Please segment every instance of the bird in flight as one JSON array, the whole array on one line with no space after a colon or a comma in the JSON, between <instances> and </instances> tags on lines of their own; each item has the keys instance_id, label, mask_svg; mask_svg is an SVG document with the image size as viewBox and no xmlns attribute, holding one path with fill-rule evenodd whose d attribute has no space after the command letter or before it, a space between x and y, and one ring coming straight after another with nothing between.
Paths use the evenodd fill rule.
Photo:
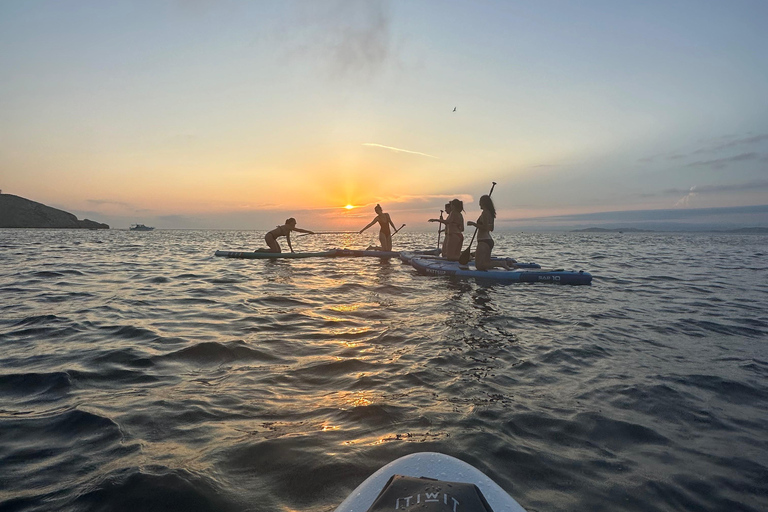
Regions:
<instances>
[{"instance_id":1,"label":"bird in flight","mask_svg":"<svg viewBox=\"0 0 768 512\"><path fill-rule=\"evenodd\" d=\"M456 107L454 107L453 112L456 112Z\"/></svg>"}]
</instances>

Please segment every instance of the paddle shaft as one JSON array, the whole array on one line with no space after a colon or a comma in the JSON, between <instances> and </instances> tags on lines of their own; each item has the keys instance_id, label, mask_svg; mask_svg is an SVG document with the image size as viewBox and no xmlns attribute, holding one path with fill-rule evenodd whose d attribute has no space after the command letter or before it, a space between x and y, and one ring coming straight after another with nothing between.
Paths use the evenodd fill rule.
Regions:
<instances>
[{"instance_id":1,"label":"paddle shaft","mask_svg":"<svg viewBox=\"0 0 768 512\"><path fill-rule=\"evenodd\" d=\"M406 224L402 224L404 225L401 225L401 227L397 229L393 232L391 236L393 236L399 232L403 227L405 227Z\"/></svg>"},{"instance_id":2,"label":"paddle shaft","mask_svg":"<svg viewBox=\"0 0 768 512\"><path fill-rule=\"evenodd\" d=\"M356 231L337 231L335 232L321 232L307 233L296 235L297 236L293 238L295 238L312 235L327 235L346 234L350 234L359 233Z\"/></svg>"},{"instance_id":3,"label":"paddle shaft","mask_svg":"<svg viewBox=\"0 0 768 512\"><path fill-rule=\"evenodd\" d=\"M441 222L437 225L439 226L438 233L437 244L437 248L440 249L440 236L443 230L443 226L442 222ZM440 213L440 218L439 216L440 221L444 221L443 220L443 211L441 208Z\"/></svg>"},{"instance_id":4,"label":"paddle shaft","mask_svg":"<svg viewBox=\"0 0 768 512\"><path fill-rule=\"evenodd\" d=\"M476 227L467 249L462 252L459 259L459 264L466 265L469 261L471 257L470 250L471 250L471 246L474 240L478 230L478 228ZM490 198L497 182L492 182L492 186L490 191L488 195Z\"/></svg>"}]
</instances>

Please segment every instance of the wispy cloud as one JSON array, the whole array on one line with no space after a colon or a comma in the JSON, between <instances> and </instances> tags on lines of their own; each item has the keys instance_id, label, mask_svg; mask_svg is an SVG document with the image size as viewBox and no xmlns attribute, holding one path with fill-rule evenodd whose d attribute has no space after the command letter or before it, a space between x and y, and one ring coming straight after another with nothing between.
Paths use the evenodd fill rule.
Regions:
<instances>
[{"instance_id":1,"label":"wispy cloud","mask_svg":"<svg viewBox=\"0 0 768 512\"><path fill-rule=\"evenodd\" d=\"M753 190L768 190L768 180L757 180L748 182L716 185L709 185L695 186L688 190L695 190L700 193L716 193L740 191ZM679 189L668 189L664 192L671 193L689 192L688 191Z\"/></svg>"},{"instance_id":2,"label":"wispy cloud","mask_svg":"<svg viewBox=\"0 0 768 512\"><path fill-rule=\"evenodd\" d=\"M681 198L674 204L674 208L688 208L692 206L692 203L698 195L698 193L694 185L688 192L685 196Z\"/></svg>"},{"instance_id":3,"label":"wispy cloud","mask_svg":"<svg viewBox=\"0 0 768 512\"><path fill-rule=\"evenodd\" d=\"M749 182L714 185L692 186L689 190L679 189L670 189L664 190L665 194L677 195L682 193L686 195L679 199L674 206L676 208L685 208L690 207L697 196L707 194L711 195L723 193L763 190L768 190L768 180L758 180Z\"/></svg>"},{"instance_id":4,"label":"wispy cloud","mask_svg":"<svg viewBox=\"0 0 768 512\"><path fill-rule=\"evenodd\" d=\"M692 162L686 165L686 167L711 167L717 169L725 168L728 165L732 163L758 160L761 156L759 153L751 152L749 153L743 153L729 157L710 160Z\"/></svg>"},{"instance_id":5,"label":"wispy cloud","mask_svg":"<svg viewBox=\"0 0 768 512\"><path fill-rule=\"evenodd\" d=\"M383 148L394 152L412 154L426 157L435 159L439 159L439 157L432 155L420 152L403 149L374 143L363 143L363 146Z\"/></svg>"},{"instance_id":6,"label":"wispy cloud","mask_svg":"<svg viewBox=\"0 0 768 512\"><path fill-rule=\"evenodd\" d=\"M759 134L761 135L748 136L735 139L724 143L720 142L716 143L693 152L692 155L706 153L713 153L725 150L727 150L742 146L746 146L760 143L761 142L768 141L768 134Z\"/></svg>"},{"instance_id":7,"label":"wispy cloud","mask_svg":"<svg viewBox=\"0 0 768 512\"><path fill-rule=\"evenodd\" d=\"M370 78L379 73L393 56L391 8L389 0L369 0L362 2L355 0L329 0L321 2L311 1L297 3L298 11L298 25L304 29L298 32L299 36L298 46L293 47L298 54L310 55L317 61L326 64L333 77L347 78L356 75L366 78Z\"/></svg>"},{"instance_id":8,"label":"wispy cloud","mask_svg":"<svg viewBox=\"0 0 768 512\"><path fill-rule=\"evenodd\" d=\"M129 203L117 201L109 200L93 199L89 199L85 202L95 207L108 206L116 206L121 207L127 209L133 209L134 207Z\"/></svg>"},{"instance_id":9,"label":"wispy cloud","mask_svg":"<svg viewBox=\"0 0 768 512\"><path fill-rule=\"evenodd\" d=\"M680 160L691 157L696 157L700 158L700 155L713 154L724 152L738 148L743 148L768 142L768 134L757 134L759 135L735 136L725 136L709 141L699 141L706 145L692 152L687 152L675 151L657 154L638 159L639 163L652 163L660 159L664 159L669 161ZM733 161L744 161L737 159L746 155L755 155L758 153L752 152L747 152L733 157L694 162L687 165L689 167L701 165L714 165L722 167Z\"/></svg>"}]
</instances>

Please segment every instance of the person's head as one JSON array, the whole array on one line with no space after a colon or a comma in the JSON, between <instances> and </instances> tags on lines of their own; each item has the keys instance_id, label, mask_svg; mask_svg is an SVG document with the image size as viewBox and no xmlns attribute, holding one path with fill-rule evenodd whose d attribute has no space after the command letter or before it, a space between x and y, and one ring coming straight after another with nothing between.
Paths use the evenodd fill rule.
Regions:
<instances>
[{"instance_id":1,"label":"person's head","mask_svg":"<svg viewBox=\"0 0 768 512\"><path fill-rule=\"evenodd\" d=\"M382 207L378 204L377 204L374 209L377 214L381 214L383 210L382 211Z\"/></svg>"},{"instance_id":2,"label":"person's head","mask_svg":"<svg viewBox=\"0 0 768 512\"><path fill-rule=\"evenodd\" d=\"M464 210L463 205L463 201L462 201L458 199L455 199L450 202L451 207L451 211L461 212Z\"/></svg>"},{"instance_id":3,"label":"person's head","mask_svg":"<svg viewBox=\"0 0 768 512\"><path fill-rule=\"evenodd\" d=\"M496 216L496 212L495 207L489 195L483 195L479 200L479 205L481 209L489 212L494 219Z\"/></svg>"},{"instance_id":4,"label":"person's head","mask_svg":"<svg viewBox=\"0 0 768 512\"><path fill-rule=\"evenodd\" d=\"M291 217L292 218L288 218L285 222L286 225L291 226L296 226L297 222L295 218Z\"/></svg>"},{"instance_id":5,"label":"person's head","mask_svg":"<svg viewBox=\"0 0 768 512\"><path fill-rule=\"evenodd\" d=\"M449 202L450 203L446 203L444 209L446 213L450 214L451 210L451 203Z\"/></svg>"}]
</instances>

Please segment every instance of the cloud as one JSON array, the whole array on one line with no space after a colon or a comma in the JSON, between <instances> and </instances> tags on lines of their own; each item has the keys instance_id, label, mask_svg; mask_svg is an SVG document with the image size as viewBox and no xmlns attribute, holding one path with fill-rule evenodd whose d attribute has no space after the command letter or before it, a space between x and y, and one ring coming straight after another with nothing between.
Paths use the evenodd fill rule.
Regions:
<instances>
[{"instance_id":1,"label":"cloud","mask_svg":"<svg viewBox=\"0 0 768 512\"><path fill-rule=\"evenodd\" d=\"M758 135L743 137L735 139L725 143L718 143L712 146L700 149L691 153L692 155L706 153L713 153L725 150L727 150L742 146L757 144L761 142L768 141L768 134L762 134Z\"/></svg>"},{"instance_id":2,"label":"cloud","mask_svg":"<svg viewBox=\"0 0 768 512\"><path fill-rule=\"evenodd\" d=\"M91 199L86 200L87 203L96 207L107 206L116 206L127 209L133 209L134 207L129 203L111 200Z\"/></svg>"},{"instance_id":3,"label":"cloud","mask_svg":"<svg viewBox=\"0 0 768 512\"><path fill-rule=\"evenodd\" d=\"M524 220L529 221L545 220L550 221L584 221L588 222L601 221L621 221L676 220L691 219L705 216L724 217L730 215L739 215L756 214L768 219L768 205L757 205L755 206L723 207L712 208L680 209L636 210L613 211L540 217L533 217Z\"/></svg>"},{"instance_id":4,"label":"cloud","mask_svg":"<svg viewBox=\"0 0 768 512\"><path fill-rule=\"evenodd\" d=\"M678 200L673 207L678 208L687 208L691 206L696 197L703 194L712 195L723 193L764 190L768 190L768 180L758 180L750 182L732 184L693 186L687 191L679 189L667 189L664 193L671 194L676 194L685 193L686 195Z\"/></svg>"},{"instance_id":5,"label":"cloud","mask_svg":"<svg viewBox=\"0 0 768 512\"><path fill-rule=\"evenodd\" d=\"M737 162L752 161L760 159L761 155L759 153L751 152L749 153L745 153L725 158L702 161L697 161L687 164L686 167L697 167L708 166L717 169L725 168L729 164Z\"/></svg>"},{"instance_id":6,"label":"cloud","mask_svg":"<svg viewBox=\"0 0 768 512\"><path fill-rule=\"evenodd\" d=\"M403 149L374 143L363 143L363 146L383 148L392 151L399 153L404 153L417 155L435 159L439 159L439 157L420 152Z\"/></svg>"},{"instance_id":7,"label":"cloud","mask_svg":"<svg viewBox=\"0 0 768 512\"><path fill-rule=\"evenodd\" d=\"M390 3L384 0L327 0L320 2L314 0L299 3L300 9L298 25L305 28L303 41L297 50L327 64L333 76L344 77L357 74L366 77L371 77L380 71L393 55Z\"/></svg>"},{"instance_id":8,"label":"cloud","mask_svg":"<svg viewBox=\"0 0 768 512\"><path fill-rule=\"evenodd\" d=\"M680 199L675 203L674 208L688 208L692 206L692 203L698 195L696 189L696 185L690 189L687 195L686 195Z\"/></svg>"},{"instance_id":9,"label":"cloud","mask_svg":"<svg viewBox=\"0 0 768 512\"><path fill-rule=\"evenodd\" d=\"M704 154L711 154L731 150L736 148L768 142L768 134L760 134L738 137L732 135L720 137L712 141L708 142L709 145L689 153L676 151L669 152L652 155L638 159L639 163L652 163L661 158L671 161L675 160L679 160ZM713 162L719 166L721 161L727 164L729 159L725 158L706 161L693 162L687 166L707 165ZM743 155L754 155L752 151ZM742 155L738 155L730 158L737 158ZM726 142L722 140L733 139Z\"/></svg>"},{"instance_id":10,"label":"cloud","mask_svg":"<svg viewBox=\"0 0 768 512\"><path fill-rule=\"evenodd\" d=\"M760 190L764 189L768 190L768 180L758 180L749 182L728 184L695 186L688 190L674 188L665 190L665 194L673 194L686 193L694 190L699 193L713 194L717 193L730 192Z\"/></svg>"}]
</instances>

